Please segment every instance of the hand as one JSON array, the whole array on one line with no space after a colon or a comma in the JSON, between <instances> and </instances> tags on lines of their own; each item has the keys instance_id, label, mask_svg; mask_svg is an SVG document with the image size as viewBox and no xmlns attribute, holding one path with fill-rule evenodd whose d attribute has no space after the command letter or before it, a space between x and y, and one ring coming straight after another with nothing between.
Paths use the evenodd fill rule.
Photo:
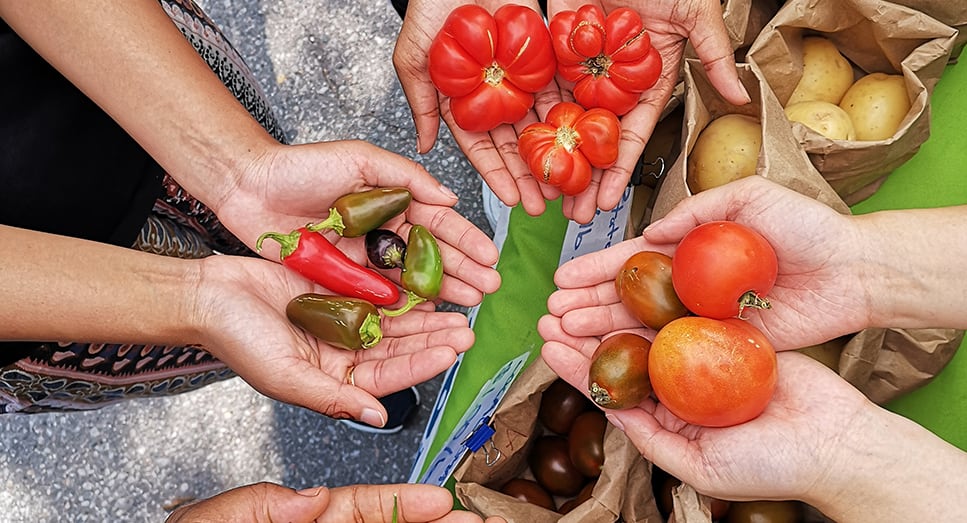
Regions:
<instances>
[{"instance_id":1,"label":"hand","mask_svg":"<svg viewBox=\"0 0 967 523\"><path fill-rule=\"evenodd\" d=\"M443 488L426 485L358 485L329 489L321 486L298 491L266 482L236 488L201 501L180 507L170 514L165 523L187 523L204 521L269 522L279 521L315 523L352 521L361 522L384 522L392 520L396 495L398 522L481 522L480 518L471 513L452 511L452 495ZM487 523L497 523L499 519L490 519Z\"/></svg>"},{"instance_id":2,"label":"hand","mask_svg":"<svg viewBox=\"0 0 967 523\"><path fill-rule=\"evenodd\" d=\"M705 67L712 85L731 103L741 105L749 102L750 98L739 80L734 61L734 53L724 24L720 2L716 0L690 0L686 2L671 0L646 0L624 1L603 0L596 2L606 14L619 7L627 7L639 12L653 45L661 54L663 65L661 76L655 86L643 93L637 107L621 118L623 136L616 164L602 173L596 173L588 190L574 198L564 198L564 214L582 223L592 220L595 206L604 210L610 210L618 204L641 154L678 81L687 38ZM563 10L576 10L588 1L582 0L551 0L548 5L549 18ZM561 97L571 99L570 92L564 92ZM571 87L559 81L567 91Z\"/></svg>"},{"instance_id":3,"label":"hand","mask_svg":"<svg viewBox=\"0 0 967 523\"><path fill-rule=\"evenodd\" d=\"M548 298L548 312L562 318L563 330L574 336L598 336L617 330L641 327L618 300L613 281L621 265L635 252L650 250L672 255L679 240L697 224L717 220L731 220L751 227L766 237L776 251L779 262L777 283L767 297L772 307L767 310L747 310L742 313L750 322L762 330L778 350L795 349L823 342L870 326L870 298L859 273L860 235L851 219L814 200L757 176L752 176L687 198L663 218L651 224L640 237L625 241L608 249L577 258L561 266L554 276L559 289Z\"/></svg>"},{"instance_id":4,"label":"hand","mask_svg":"<svg viewBox=\"0 0 967 523\"><path fill-rule=\"evenodd\" d=\"M649 398L633 409L606 411L610 421L624 431L647 459L707 495L729 500L801 499L821 481L824 472L832 469L845 434L856 434L859 439L867 430L875 406L853 387L822 365L800 354L788 352L779 354L779 383L774 397L764 412L752 421L729 428L707 428L686 424ZM548 365L564 379L580 390L586 390L590 359L598 344L598 338L575 338L564 332L557 317L547 315L540 320L539 330L546 340L542 354Z\"/></svg>"},{"instance_id":5,"label":"hand","mask_svg":"<svg viewBox=\"0 0 967 523\"><path fill-rule=\"evenodd\" d=\"M500 276L493 268L498 256L496 247L489 237L453 209L458 198L415 162L362 141L339 141L294 146L280 146L270 149L243 173L232 191L213 208L226 226L251 247L259 235L270 230L286 232L311 222L318 222L327 215L330 204L341 195L379 187L401 186L410 189L413 200L404 216L395 218L382 227L398 231L405 240L411 223L425 225L439 242L445 274L439 298L459 305L472 306L481 302L484 293L494 292L500 284ZM358 263L366 264L364 238L342 238L327 232L329 239ZM278 260L278 245L267 241L262 254L269 259ZM388 271L386 275L398 278L399 271Z\"/></svg>"},{"instance_id":6,"label":"hand","mask_svg":"<svg viewBox=\"0 0 967 523\"><path fill-rule=\"evenodd\" d=\"M233 256L212 256L196 262L201 266L194 302L187 306L200 332L199 342L256 389L273 399L301 406L337 418L354 418L376 426L383 426L387 418L385 408L375 399L430 379L454 364L458 354L472 347L474 336L463 313L432 312L433 304L425 303L399 317L384 317L381 321L383 340L367 350L351 351L330 346L290 324L285 315L285 308L290 299L303 293L325 291L286 267L263 259Z\"/></svg>"},{"instance_id":7,"label":"hand","mask_svg":"<svg viewBox=\"0 0 967 523\"><path fill-rule=\"evenodd\" d=\"M456 125L451 116L447 99L439 94L429 78L428 67L428 49L452 10L464 4L477 4L492 13L508 2L504 0L413 0L409 3L393 56L394 65L411 109L418 136L417 151L422 154L430 150L436 140L441 116L447 124L454 138L471 163L502 202L511 207L519 203L529 215L539 215L545 210L545 199L555 199L561 194L557 189L537 181L517 152L517 134L527 125L538 121L560 98L559 90L553 82L545 91L536 94L535 109L523 120L515 125L503 125L487 133L466 132ZM514 1L540 12L538 1Z\"/></svg>"}]
</instances>

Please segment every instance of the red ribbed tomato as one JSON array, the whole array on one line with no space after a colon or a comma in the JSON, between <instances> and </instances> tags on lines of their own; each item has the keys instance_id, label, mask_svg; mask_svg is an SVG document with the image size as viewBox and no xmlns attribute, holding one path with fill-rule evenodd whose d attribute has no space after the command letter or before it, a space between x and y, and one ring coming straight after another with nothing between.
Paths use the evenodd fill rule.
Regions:
<instances>
[{"instance_id":1,"label":"red ribbed tomato","mask_svg":"<svg viewBox=\"0 0 967 523\"><path fill-rule=\"evenodd\" d=\"M546 87L554 77L556 64L548 30L541 14L527 7L518 5L504 5L491 14L479 5L467 4L453 10L432 43L428 55L428 64L431 81L442 94L450 98L450 108L455 122L462 129L473 132L485 132L504 124L512 124L522 119L534 104L534 93Z\"/></svg>"}]
</instances>

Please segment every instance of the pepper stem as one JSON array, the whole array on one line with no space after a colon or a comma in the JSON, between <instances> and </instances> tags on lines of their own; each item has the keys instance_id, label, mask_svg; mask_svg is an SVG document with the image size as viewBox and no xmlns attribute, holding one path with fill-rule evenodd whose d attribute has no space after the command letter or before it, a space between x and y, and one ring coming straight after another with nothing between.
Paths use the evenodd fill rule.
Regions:
<instances>
[{"instance_id":1,"label":"pepper stem","mask_svg":"<svg viewBox=\"0 0 967 523\"><path fill-rule=\"evenodd\" d=\"M345 224L343 218L336 208L334 207L329 209L329 216L321 222L306 225L306 229L315 232L326 229L331 229L341 236L345 228Z\"/></svg>"},{"instance_id":2,"label":"pepper stem","mask_svg":"<svg viewBox=\"0 0 967 523\"><path fill-rule=\"evenodd\" d=\"M417 305L426 301L426 298L421 297L411 291L407 290L406 292L407 296L407 303L400 308L395 310L389 309L382 309L383 314L390 317L394 317L399 316L407 312Z\"/></svg>"},{"instance_id":3,"label":"pepper stem","mask_svg":"<svg viewBox=\"0 0 967 523\"><path fill-rule=\"evenodd\" d=\"M380 324L380 318L378 314L369 313L363 321L359 331L359 336L362 343L362 348L369 348L375 345L381 340L383 336Z\"/></svg>"},{"instance_id":4,"label":"pepper stem","mask_svg":"<svg viewBox=\"0 0 967 523\"><path fill-rule=\"evenodd\" d=\"M280 244L281 248L280 255L280 259L284 259L293 253L299 245L301 234L298 230L289 233L267 232L260 235L256 242L256 251L261 252L263 241L268 238L274 240Z\"/></svg>"}]
</instances>

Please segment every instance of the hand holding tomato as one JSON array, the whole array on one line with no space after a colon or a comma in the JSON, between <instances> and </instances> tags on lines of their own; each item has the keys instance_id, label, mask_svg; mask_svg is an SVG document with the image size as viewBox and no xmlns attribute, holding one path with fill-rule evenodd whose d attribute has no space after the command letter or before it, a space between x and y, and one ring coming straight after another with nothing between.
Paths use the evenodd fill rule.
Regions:
<instances>
[{"instance_id":1,"label":"hand holding tomato","mask_svg":"<svg viewBox=\"0 0 967 523\"><path fill-rule=\"evenodd\" d=\"M593 199L565 200L565 214L579 220L589 221L596 206L608 210L617 205L634 169L636 163L676 85L687 39L694 45L698 56L707 67L710 81L732 104L741 105L749 101L748 95L740 82L735 68L734 55L723 20L721 4L716 0L690 0L686 2L670 0L636 0L628 1L606 0L589 2L585 0L559 0L549 2L548 15L552 17L564 10L577 10L585 4L600 6L606 15L622 8L628 8L639 14L651 44L660 54L662 63L660 76L655 85L642 92L635 106L621 118L623 136L618 159L614 166L604 171ZM574 86L568 86L565 90L570 92Z\"/></svg>"},{"instance_id":2,"label":"hand holding tomato","mask_svg":"<svg viewBox=\"0 0 967 523\"><path fill-rule=\"evenodd\" d=\"M545 200L558 197L560 192L539 185L530 174L527 166L517 153L517 131L513 125L503 124L488 132L475 132L464 130L456 123L447 98L439 93L430 78L428 58L432 41L443 27L446 19L454 9L468 5L478 6L492 13L508 2L501 0L411 0L394 51L394 65L411 109L418 134L417 152L424 153L432 149L438 134L440 117L446 122L454 138L475 169L503 203L510 206L521 203L526 212L532 215L541 214L545 208ZM535 94L535 108L528 111L519 124L519 128L539 120L538 114L543 114L561 98L558 87L552 80ZM515 2L539 13L541 8L536 0Z\"/></svg>"}]
</instances>

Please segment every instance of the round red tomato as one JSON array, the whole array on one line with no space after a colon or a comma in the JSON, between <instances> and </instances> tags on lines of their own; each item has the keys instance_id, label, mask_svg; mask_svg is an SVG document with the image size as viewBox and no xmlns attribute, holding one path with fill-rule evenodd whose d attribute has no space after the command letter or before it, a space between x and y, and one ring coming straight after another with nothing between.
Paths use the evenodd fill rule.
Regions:
<instances>
[{"instance_id":1,"label":"round red tomato","mask_svg":"<svg viewBox=\"0 0 967 523\"><path fill-rule=\"evenodd\" d=\"M527 126L520 134L518 144L520 154L527 163L532 174L541 181L559 188L565 195L575 195L587 188L591 179L592 167L605 169L613 165L617 159L619 143L621 135L620 122L615 114L605 109L593 109L585 111L580 105L569 102L561 102L552 107L543 123L535 123Z\"/></svg>"},{"instance_id":2,"label":"round red tomato","mask_svg":"<svg viewBox=\"0 0 967 523\"><path fill-rule=\"evenodd\" d=\"M659 252L643 251L633 255L624 263L615 280L616 291L620 300L636 319L646 326L658 330L672 320L687 315L688 311L676 294L672 281L672 258Z\"/></svg>"},{"instance_id":3,"label":"round red tomato","mask_svg":"<svg viewBox=\"0 0 967 523\"><path fill-rule=\"evenodd\" d=\"M777 362L774 347L757 328L740 319L717 320L701 317L684 317L672 321L660 330L653 341L649 356L648 369L652 388L660 403L681 419L692 424L711 427L722 427L740 424L755 418L764 410L774 394L777 381Z\"/></svg>"},{"instance_id":4,"label":"round red tomato","mask_svg":"<svg viewBox=\"0 0 967 523\"><path fill-rule=\"evenodd\" d=\"M756 231L737 223L729 221L715 221L702 224L694 228L683 237L672 258L672 279L675 291L685 306L696 315L719 319L741 316L743 309L750 307L764 309L771 307L765 296L773 289L777 276L778 263L775 251L766 239Z\"/></svg>"},{"instance_id":5,"label":"round red tomato","mask_svg":"<svg viewBox=\"0 0 967 523\"><path fill-rule=\"evenodd\" d=\"M551 19L549 26L561 76L574 84L573 93L578 103L587 108L600 107L608 109L618 115L624 115L636 106L642 93L656 83L661 73L662 61L660 54L651 44L650 36L637 12L628 8L613 9L606 17L598 5L586 4L576 11L570 10L560 12Z\"/></svg>"},{"instance_id":6,"label":"round red tomato","mask_svg":"<svg viewBox=\"0 0 967 523\"><path fill-rule=\"evenodd\" d=\"M522 119L534 104L534 93L546 87L554 77L556 64L548 30L541 14L528 7L508 4L497 9L493 15L479 5L467 4L453 10L432 43L428 53L428 67L431 80L439 91L450 99L450 108L456 125L467 131L484 132L506 123L514 123Z\"/></svg>"}]
</instances>

